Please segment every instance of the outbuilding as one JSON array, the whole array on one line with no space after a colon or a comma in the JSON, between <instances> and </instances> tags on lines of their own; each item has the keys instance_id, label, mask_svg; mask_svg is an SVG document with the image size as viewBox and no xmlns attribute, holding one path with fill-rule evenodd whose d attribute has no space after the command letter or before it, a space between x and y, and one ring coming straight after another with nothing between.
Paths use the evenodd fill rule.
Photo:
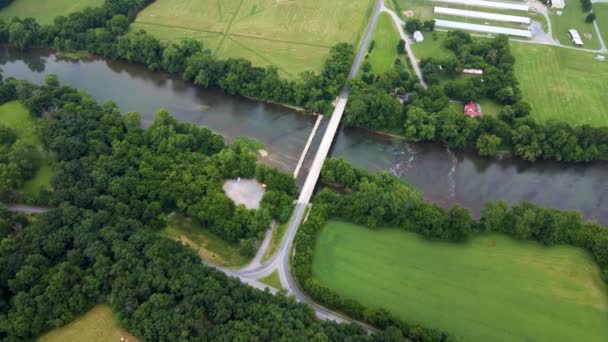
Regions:
<instances>
[{"instance_id":1,"label":"outbuilding","mask_svg":"<svg viewBox=\"0 0 608 342\"><path fill-rule=\"evenodd\" d=\"M565 8L565 0L551 0L551 7L557 9L561 9Z\"/></svg>"},{"instance_id":2,"label":"outbuilding","mask_svg":"<svg viewBox=\"0 0 608 342\"><path fill-rule=\"evenodd\" d=\"M415 42L422 42L424 41L424 37L422 33L419 31L415 31L413 35L413 37Z\"/></svg>"},{"instance_id":3,"label":"outbuilding","mask_svg":"<svg viewBox=\"0 0 608 342\"><path fill-rule=\"evenodd\" d=\"M464 114L471 117L479 117L483 116L482 112L481 111L481 107L478 103L472 102L468 102L464 107Z\"/></svg>"},{"instance_id":4,"label":"outbuilding","mask_svg":"<svg viewBox=\"0 0 608 342\"><path fill-rule=\"evenodd\" d=\"M577 46L581 47L584 45L582 40L577 30L573 29L571 29L568 31L571 38L573 44Z\"/></svg>"}]
</instances>

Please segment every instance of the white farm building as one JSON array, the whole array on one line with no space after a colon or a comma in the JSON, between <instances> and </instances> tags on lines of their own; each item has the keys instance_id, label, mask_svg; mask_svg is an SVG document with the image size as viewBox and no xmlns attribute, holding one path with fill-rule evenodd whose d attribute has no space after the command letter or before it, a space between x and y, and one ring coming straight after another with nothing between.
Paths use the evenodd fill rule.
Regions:
<instances>
[{"instance_id":1,"label":"white farm building","mask_svg":"<svg viewBox=\"0 0 608 342\"><path fill-rule=\"evenodd\" d=\"M480 19L484 19L496 21L507 22L511 22L525 24L530 24L532 20L528 17L509 15L486 12L475 11L435 6L434 9L434 13L439 14L443 14L464 17Z\"/></svg>"},{"instance_id":2,"label":"white farm building","mask_svg":"<svg viewBox=\"0 0 608 342\"><path fill-rule=\"evenodd\" d=\"M496 26L475 24L460 22L437 19L436 18L435 23L437 27L449 29L457 29L493 34L503 34L507 35L520 37L531 38L533 33L530 30L518 29Z\"/></svg>"},{"instance_id":3,"label":"white farm building","mask_svg":"<svg viewBox=\"0 0 608 342\"><path fill-rule=\"evenodd\" d=\"M574 45L581 47L584 45L582 40L577 30L573 29L569 29L568 32Z\"/></svg>"}]
</instances>

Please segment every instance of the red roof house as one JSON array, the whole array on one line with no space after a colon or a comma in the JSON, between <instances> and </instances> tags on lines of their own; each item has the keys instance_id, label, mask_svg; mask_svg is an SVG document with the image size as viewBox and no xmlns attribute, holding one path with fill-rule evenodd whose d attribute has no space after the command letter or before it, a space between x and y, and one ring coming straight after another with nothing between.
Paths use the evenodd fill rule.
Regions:
<instances>
[{"instance_id":1,"label":"red roof house","mask_svg":"<svg viewBox=\"0 0 608 342\"><path fill-rule=\"evenodd\" d=\"M483 116L480 105L478 103L472 102L468 102L464 107L464 114L471 117L479 117Z\"/></svg>"}]
</instances>

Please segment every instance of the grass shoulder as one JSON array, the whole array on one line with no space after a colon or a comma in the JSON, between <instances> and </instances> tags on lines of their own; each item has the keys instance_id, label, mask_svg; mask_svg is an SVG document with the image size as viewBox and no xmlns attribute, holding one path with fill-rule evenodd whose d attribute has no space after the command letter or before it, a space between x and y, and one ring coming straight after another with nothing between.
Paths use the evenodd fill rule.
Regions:
<instances>
[{"instance_id":1,"label":"grass shoulder","mask_svg":"<svg viewBox=\"0 0 608 342\"><path fill-rule=\"evenodd\" d=\"M242 255L238 244L229 243L190 219L178 214L174 214L169 218L167 226L161 231L161 235L180 242L180 243L196 250L201 257L220 266L231 267L237 267L246 265L251 259Z\"/></svg>"},{"instance_id":2,"label":"grass shoulder","mask_svg":"<svg viewBox=\"0 0 608 342\"><path fill-rule=\"evenodd\" d=\"M368 60L371 65L372 72L376 74L381 74L389 70L397 57L397 47L400 40L400 37L394 25L391 17L386 13L382 13L379 18L372 37L374 44L372 51L367 56Z\"/></svg>"},{"instance_id":3,"label":"grass shoulder","mask_svg":"<svg viewBox=\"0 0 608 342\"><path fill-rule=\"evenodd\" d=\"M267 276L259 279L259 281L267 285L275 288L280 290L282 287L278 273L279 272L275 270L274 272Z\"/></svg>"},{"instance_id":4,"label":"grass shoulder","mask_svg":"<svg viewBox=\"0 0 608 342\"><path fill-rule=\"evenodd\" d=\"M129 342L137 342L139 340L123 329L119 327L109 305L101 304L96 306L85 314L77 319L73 322L65 326L54 329L38 338L38 342L58 342L71 341L94 342L112 342L116 341Z\"/></svg>"}]
</instances>

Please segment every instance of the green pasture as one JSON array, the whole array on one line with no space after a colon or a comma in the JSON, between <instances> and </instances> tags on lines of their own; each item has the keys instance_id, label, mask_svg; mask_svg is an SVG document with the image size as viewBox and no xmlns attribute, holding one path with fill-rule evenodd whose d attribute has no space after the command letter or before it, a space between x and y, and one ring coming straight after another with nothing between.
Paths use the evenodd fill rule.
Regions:
<instances>
[{"instance_id":1,"label":"green pasture","mask_svg":"<svg viewBox=\"0 0 608 342\"><path fill-rule=\"evenodd\" d=\"M131 29L143 29L165 41L177 40L187 37L200 40L220 58L242 57L252 61L257 65L276 65L283 75L294 76L306 70L319 70L327 57L330 47L341 42L348 42L357 45L361 39L375 1L371 0L354 1L346 0L325 1L321 0L294 0L286 1L264 0L157 0L141 12Z\"/></svg>"},{"instance_id":2,"label":"green pasture","mask_svg":"<svg viewBox=\"0 0 608 342\"><path fill-rule=\"evenodd\" d=\"M597 18L596 19L603 39L606 44L608 44L608 3L593 3L593 12L596 13Z\"/></svg>"},{"instance_id":3,"label":"green pasture","mask_svg":"<svg viewBox=\"0 0 608 342\"><path fill-rule=\"evenodd\" d=\"M466 341L608 341L608 300L605 286L600 277L598 268L586 253L580 249L563 246L549 248L530 242L517 241L502 235L487 235L474 238L469 243L430 242L415 234L395 229L384 228L371 230L361 226L331 220L319 234L314 255L313 272L315 278L344 297L357 299L366 306L386 308L403 319L446 331Z\"/></svg>"},{"instance_id":4,"label":"green pasture","mask_svg":"<svg viewBox=\"0 0 608 342\"><path fill-rule=\"evenodd\" d=\"M603 62L593 59L597 54L563 48L534 44L512 43L512 52L516 59L515 70L525 100L532 105L532 117L540 121L546 121L551 119L564 121L574 125L590 124L596 126L608 126L608 120L608 75L608 62Z\"/></svg>"},{"instance_id":5,"label":"green pasture","mask_svg":"<svg viewBox=\"0 0 608 342\"><path fill-rule=\"evenodd\" d=\"M161 235L179 242L196 250L201 257L214 263L221 266L232 267L237 267L246 265L250 259L242 255L238 244L233 244L225 241L212 232L189 219L178 214L175 214L169 219L166 227L161 231Z\"/></svg>"},{"instance_id":6,"label":"green pasture","mask_svg":"<svg viewBox=\"0 0 608 342\"><path fill-rule=\"evenodd\" d=\"M397 46L400 40L399 34L393 23L392 19L388 14L382 13L379 18L372 37L374 43L374 48L372 52L368 57L374 73L381 74L390 69L394 62L397 55Z\"/></svg>"},{"instance_id":7,"label":"green pasture","mask_svg":"<svg viewBox=\"0 0 608 342\"><path fill-rule=\"evenodd\" d=\"M0 19L9 20L14 17L32 17L36 19L39 24L51 24L56 17L69 14L83 9L87 7L96 7L103 4L105 0L14 0L9 6L0 11Z\"/></svg>"},{"instance_id":8,"label":"green pasture","mask_svg":"<svg viewBox=\"0 0 608 342\"><path fill-rule=\"evenodd\" d=\"M57 328L38 338L38 342L64 342L69 341L92 342L113 342L117 341L134 342L139 341L123 329L118 326L111 309L108 305L100 304L95 307L75 321L63 327Z\"/></svg>"},{"instance_id":9,"label":"green pasture","mask_svg":"<svg viewBox=\"0 0 608 342\"><path fill-rule=\"evenodd\" d=\"M568 33L568 29L576 29L579 33L584 44L584 48L596 50L600 49L600 43L596 34L596 32L592 23L586 23L584 18L588 15L581 8L580 2L567 3L569 4L563 9L559 10L563 12L561 16L557 16L557 10L550 10L550 19L552 24L553 36L561 43L565 45L570 45L574 46ZM590 33L590 38L585 35Z\"/></svg>"}]
</instances>

